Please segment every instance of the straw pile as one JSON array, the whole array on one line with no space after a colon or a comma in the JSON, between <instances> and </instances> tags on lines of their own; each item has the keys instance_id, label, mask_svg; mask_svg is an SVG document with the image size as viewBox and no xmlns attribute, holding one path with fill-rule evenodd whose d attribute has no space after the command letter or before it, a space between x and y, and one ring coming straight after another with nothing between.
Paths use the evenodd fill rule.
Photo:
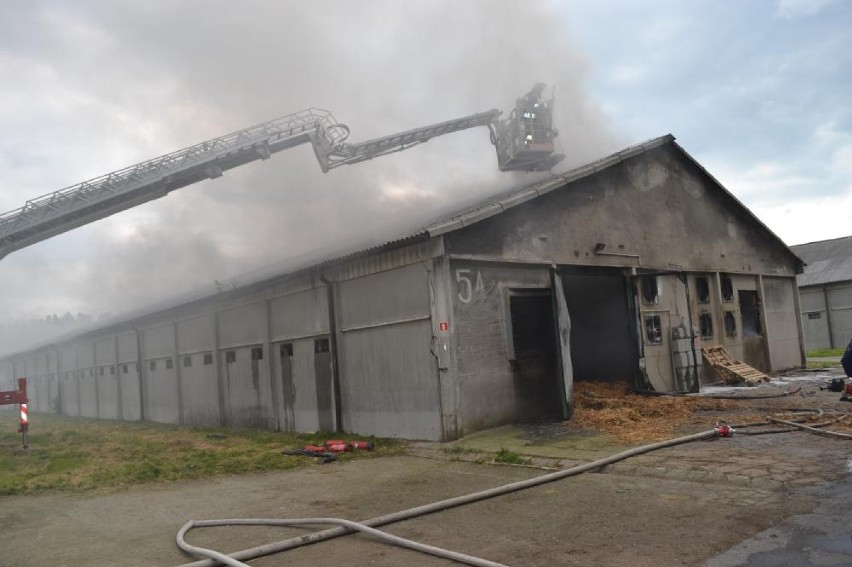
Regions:
<instances>
[{"instance_id":1,"label":"straw pile","mask_svg":"<svg viewBox=\"0 0 852 567\"><path fill-rule=\"evenodd\" d=\"M625 385L584 382L576 382L575 387L575 412L569 424L605 432L628 444L657 441L673 437L679 428L690 425L712 426L720 419L725 419L724 415L696 415L702 411L723 412L732 408L732 404L725 400L663 396L659 397L638 395L630 392Z\"/></svg>"}]
</instances>

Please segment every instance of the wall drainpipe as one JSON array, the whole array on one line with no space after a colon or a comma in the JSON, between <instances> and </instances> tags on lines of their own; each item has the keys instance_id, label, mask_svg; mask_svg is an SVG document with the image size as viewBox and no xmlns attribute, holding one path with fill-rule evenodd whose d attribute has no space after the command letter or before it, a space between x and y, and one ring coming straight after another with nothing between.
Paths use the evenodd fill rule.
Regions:
<instances>
[{"instance_id":1,"label":"wall drainpipe","mask_svg":"<svg viewBox=\"0 0 852 567\"><path fill-rule=\"evenodd\" d=\"M832 326L831 319L831 306L830 308L827 286L822 286L822 290L823 294L828 331L829 343L829 348L834 349L835 345Z\"/></svg>"},{"instance_id":2,"label":"wall drainpipe","mask_svg":"<svg viewBox=\"0 0 852 567\"><path fill-rule=\"evenodd\" d=\"M337 332L335 293L334 282L327 278L325 274L321 271L320 276L320 281L326 286L329 322L329 347L331 355L332 375L332 385L334 405L335 425L336 431L343 431L340 384L340 380Z\"/></svg>"}]
</instances>

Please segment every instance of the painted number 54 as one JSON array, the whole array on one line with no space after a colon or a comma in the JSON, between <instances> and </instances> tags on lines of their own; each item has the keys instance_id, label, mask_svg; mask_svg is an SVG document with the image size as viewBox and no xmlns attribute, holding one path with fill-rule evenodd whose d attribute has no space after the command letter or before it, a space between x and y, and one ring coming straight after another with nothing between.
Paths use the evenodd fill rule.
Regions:
<instances>
[{"instance_id":1,"label":"painted number 54","mask_svg":"<svg viewBox=\"0 0 852 567\"><path fill-rule=\"evenodd\" d=\"M458 299L464 303L470 303L473 292L479 293L484 292L484 284L479 270L476 271L475 286L471 278L472 269L458 269L455 273L458 289Z\"/></svg>"}]
</instances>

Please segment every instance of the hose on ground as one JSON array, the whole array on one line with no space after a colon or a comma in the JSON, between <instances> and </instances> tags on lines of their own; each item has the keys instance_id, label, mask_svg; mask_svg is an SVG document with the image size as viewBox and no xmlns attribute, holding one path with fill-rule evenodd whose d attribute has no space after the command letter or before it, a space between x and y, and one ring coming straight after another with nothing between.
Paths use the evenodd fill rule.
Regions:
<instances>
[{"instance_id":1,"label":"hose on ground","mask_svg":"<svg viewBox=\"0 0 852 567\"><path fill-rule=\"evenodd\" d=\"M541 485L601 468L629 458L661 449L695 441L711 439L720 435L716 428L707 431L633 448L616 454L571 468L448 499L365 520L358 524L367 527L377 527L488 499L494 497ZM336 527L231 553L228 557L238 560L248 560L353 533L353 528L341 525ZM206 559L186 564L180 567L213 567L220 564L219 560Z\"/></svg>"},{"instance_id":2,"label":"hose on ground","mask_svg":"<svg viewBox=\"0 0 852 567\"><path fill-rule=\"evenodd\" d=\"M800 429L820 435L830 437L848 439L852 439L852 435L838 432L821 430L814 427L789 421L779 419L771 417L767 418L770 422L777 423Z\"/></svg>"},{"instance_id":3,"label":"hose on ground","mask_svg":"<svg viewBox=\"0 0 852 567\"><path fill-rule=\"evenodd\" d=\"M741 400L766 399L786 397L800 393L803 387L799 387L792 390L783 392L778 394L774 394L747 396L740 395L712 394L704 394L698 395L694 393L678 392L660 392L652 390L638 389L630 390L633 392L641 395L654 396L686 397L690 398L701 399Z\"/></svg>"},{"instance_id":4,"label":"hose on ground","mask_svg":"<svg viewBox=\"0 0 852 567\"><path fill-rule=\"evenodd\" d=\"M190 521L183 526L176 536L177 545L185 552L199 556L204 556L231 567L250 567L245 563L214 550L191 545L185 541L185 534L193 528L236 525L299 526L339 525L352 531L359 531L370 535L383 542L437 556L477 567L508 567L503 564L437 547L424 544L384 532L356 522L338 518L301 518L299 519L233 519Z\"/></svg>"}]
</instances>

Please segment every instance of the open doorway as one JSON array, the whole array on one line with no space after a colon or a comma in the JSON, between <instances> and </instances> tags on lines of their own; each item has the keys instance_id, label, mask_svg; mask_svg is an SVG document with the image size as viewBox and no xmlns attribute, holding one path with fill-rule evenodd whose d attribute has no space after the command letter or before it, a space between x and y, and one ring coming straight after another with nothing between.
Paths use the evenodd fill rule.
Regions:
<instances>
[{"instance_id":1,"label":"open doorway","mask_svg":"<svg viewBox=\"0 0 852 567\"><path fill-rule=\"evenodd\" d=\"M555 322L551 289L509 289L508 294L507 340L508 356L513 369L515 394L521 409L520 413L524 418L545 419L561 415L561 404Z\"/></svg>"},{"instance_id":2,"label":"open doorway","mask_svg":"<svg viewBox=\"0 0 852 567\"><path fill-rule=\"evenodd\" d=\"M633 385L637 377L639 356L637 351L634 320L631 314L627 288L627 279L619 269L599 269L583 271L559 268L571 319L571 354L575 381L623 382Z\"/></svg>"}]
</instances>

